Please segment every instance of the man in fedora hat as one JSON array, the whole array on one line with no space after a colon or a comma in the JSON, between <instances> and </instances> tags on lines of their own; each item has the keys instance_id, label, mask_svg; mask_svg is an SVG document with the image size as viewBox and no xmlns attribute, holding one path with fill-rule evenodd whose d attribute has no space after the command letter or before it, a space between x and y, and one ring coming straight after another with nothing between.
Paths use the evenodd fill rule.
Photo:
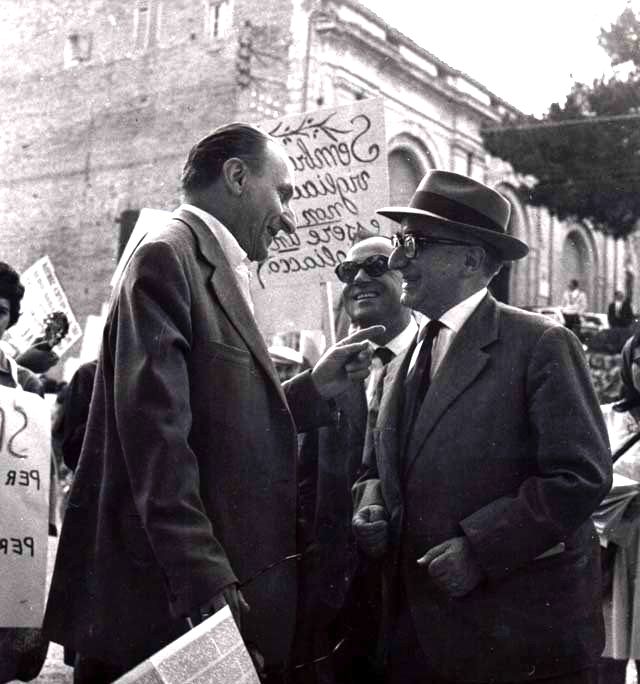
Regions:
<instances>
[{"instance_id":1,"label":"man in fedora hat","mask_svg":"<svg viewBox=\"0 0 640 684\"><path fill-rule=\"evenodd\" d=\"M510 203L494 190L463 175L434 170L422 180L408 207L388 207L378 212L402 224L389 265L403 273L403 303L426 316L414 345L387 366L378 420L366 454L367 470L355 486L354 531L362 547L372 555L384 557L387 604L387 681L394 684L469 682L520 682L533 680L579 684L593 682L593 666L604 646L599 590L599 549L590 515L607 491L611 480L610 452L603 421L578 339L550 319L497 302L486 288L505 262L525 257L528 246L507 233Z\"/></svg>"}]
</instances>

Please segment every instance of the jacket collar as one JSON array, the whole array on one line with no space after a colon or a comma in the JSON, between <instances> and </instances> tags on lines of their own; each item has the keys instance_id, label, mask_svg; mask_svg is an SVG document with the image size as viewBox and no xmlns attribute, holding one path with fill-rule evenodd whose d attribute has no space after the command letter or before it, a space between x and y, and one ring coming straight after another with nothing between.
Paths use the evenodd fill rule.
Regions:
<instances>
[{"instance_id":1,"label":"jacket collar","mask_svg":"<svg viewBox=\"0 0 640 684\"><path fill-rule=\"evenodd\" d=\"M410 468L426 439L444 413L462 392L466 390L481 372L489 360L489 354L484 349L498 338L499 326L499 311L495 299L488 293L457 335L432 382L426 399L417 415L412 432L408 438L404 464L406 470Z\"/></svg>"},{"instance_id":2,"label":"jacket collar","mask_svg":"<svg viewBox=\"0 0 640 684\"><path fill-rule=\"evenodd\" d=\"M279 395L286 405L286 400L277 373L270 357L263 337L245 299L240 290L234 273L218 241L203 221L197 215L185 210L179 210L174 213L174 218L188 226L194 235L200 255L213 267L210 281L219 303L258 363L273 382Z\"/></svg>"}]
</instances>

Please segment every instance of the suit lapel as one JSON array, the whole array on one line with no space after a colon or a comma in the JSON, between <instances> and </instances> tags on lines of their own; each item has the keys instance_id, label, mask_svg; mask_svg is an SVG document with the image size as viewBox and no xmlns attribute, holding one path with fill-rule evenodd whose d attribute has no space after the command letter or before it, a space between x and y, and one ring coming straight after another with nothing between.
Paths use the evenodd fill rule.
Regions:
<instances>
[{"instance_id":1,"label":"suit lapel","mask_svg":"<svg viewBox=\"0 0 640 684\"><path fill-rule=\"evenodd\" d=\"M285 395L261 333L258 328L254 317L240 289L235 276L218 241L201 219L188 211L179 211L176 218L188 226L195 235L201 255L212 265L213 271L210 281L216 296L226 314L260 366L273 382L278 393L286 405Z\"/></svg>"},{"instance_id":2,"label":"suit lapel","mask_svg":"<svg viewBox=\"0 0 640 684\"><path fill-rule=\"evenodd\" d=\"M413 429L406 442L406 450L404 462L405 472L410 468L428 436L445 412L462 392L466 390L482 371L489 359L489 354L483 349L498 338L499 314L494 298L488 295L473 313L455 338L432 382L426 398L416 417Z\"/></svg>"}]
</instances>

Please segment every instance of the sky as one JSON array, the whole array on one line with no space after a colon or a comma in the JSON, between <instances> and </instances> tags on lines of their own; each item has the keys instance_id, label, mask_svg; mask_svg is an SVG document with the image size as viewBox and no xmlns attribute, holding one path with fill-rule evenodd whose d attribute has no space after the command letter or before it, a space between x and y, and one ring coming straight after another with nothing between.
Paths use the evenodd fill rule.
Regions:
<instances>
[{"instance_id":1,"label":"sky","mask_svg":"<svg viewBox=\"0 0 640 684\"><path fill-rule=\"evenodd\" d=\"M363 4L414 41L452 67L462 71L523 112L539 116L546 113L552 101L562 104L574 81L591 83L593 79L612 72L607 54L598 44L600 28L609 28L628 4L637 12L640 8L640 0L439 0L359 0Z\"/></svg>"}]
</instances>

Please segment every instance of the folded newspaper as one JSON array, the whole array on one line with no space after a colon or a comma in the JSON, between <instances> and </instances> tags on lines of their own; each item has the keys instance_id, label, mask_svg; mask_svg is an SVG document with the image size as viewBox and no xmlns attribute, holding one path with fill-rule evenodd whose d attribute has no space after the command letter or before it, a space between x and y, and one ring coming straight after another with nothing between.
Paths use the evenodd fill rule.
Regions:
<instances>
[{"instance_id":1,"label":"folded newspaper","mask_svg":"<svg viewBox=\"0 0 640 684\"><path fill-rule=\"evenodd\" d=\"M159 651L119 679L114 684L260 684L259 678L228 606L225 607Z\"/></svg>"}]
</instances>

